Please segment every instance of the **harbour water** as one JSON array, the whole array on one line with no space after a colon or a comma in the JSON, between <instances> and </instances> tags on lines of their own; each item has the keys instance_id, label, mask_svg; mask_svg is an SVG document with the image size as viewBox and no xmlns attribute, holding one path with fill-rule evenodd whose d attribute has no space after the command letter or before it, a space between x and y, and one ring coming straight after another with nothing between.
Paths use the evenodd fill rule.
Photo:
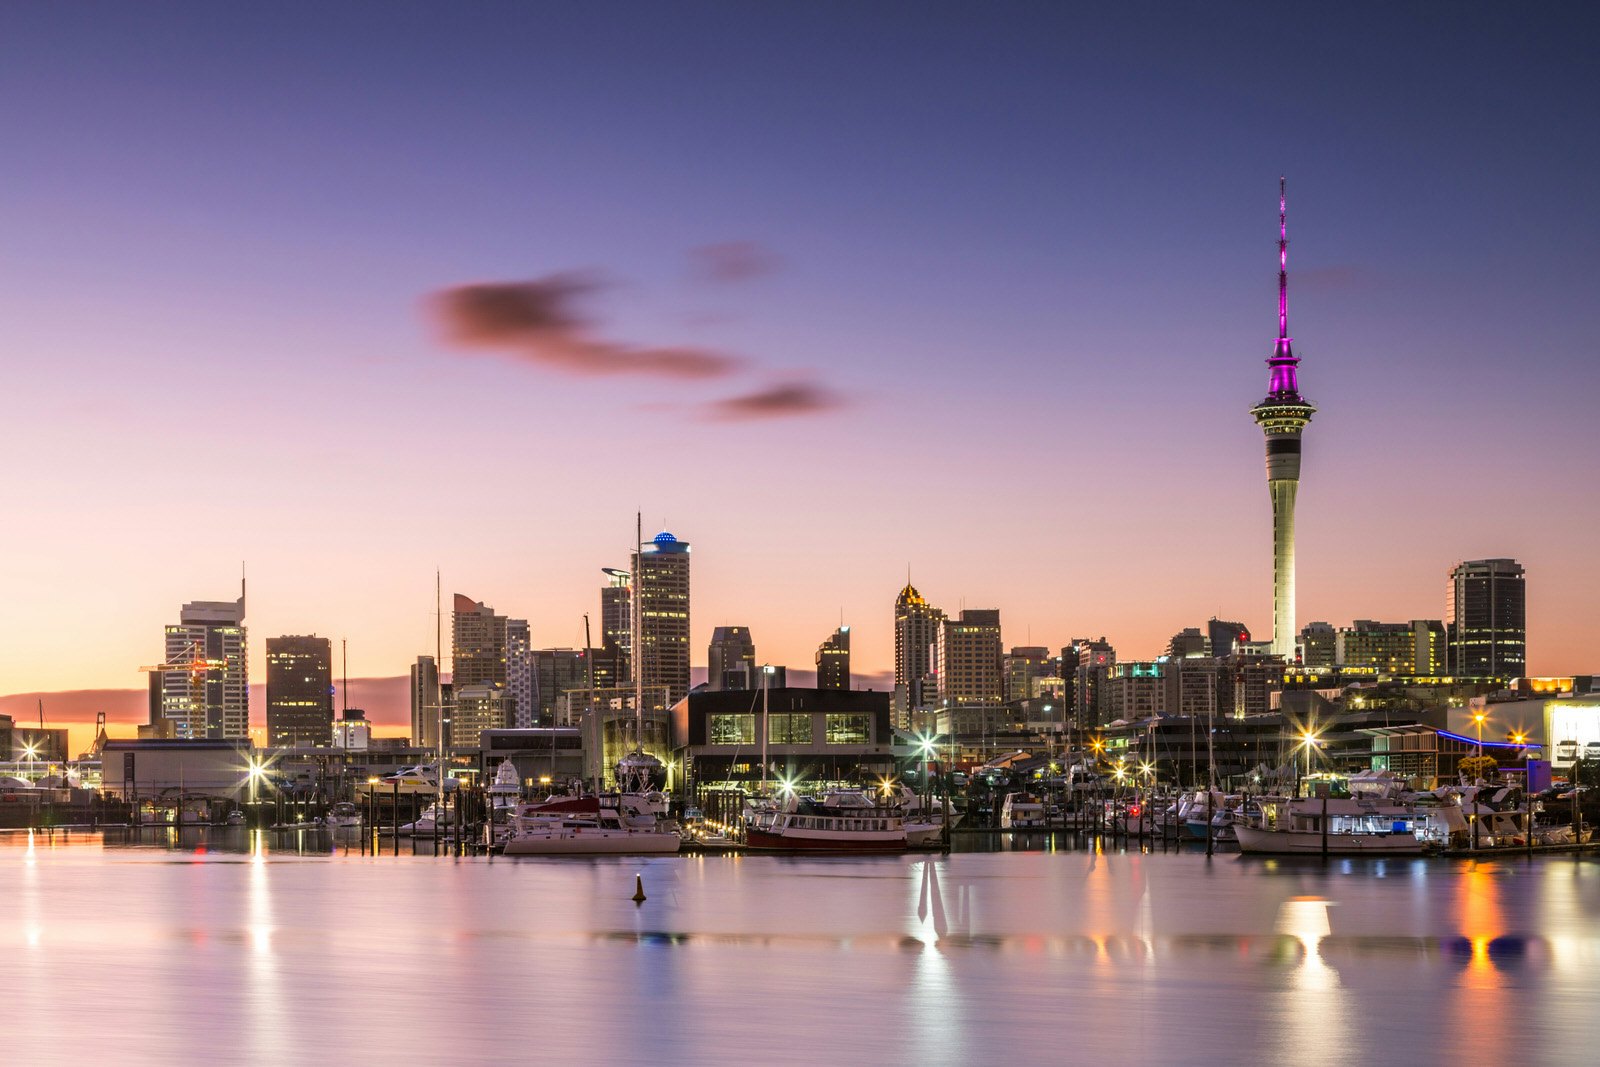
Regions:
<instances>
[{"instance_id":1,"label":"harbour water","mask_svg":"<svg viewBox=\"0 0 1600 1067\"><path fill-rule=\"evenodd\" d=\"M1589 1063L1600 962L1600 864L1591 859L1265 861L1239 857L1082 850L963 852L940 856L801 858L738 856L513 860L277 851L245 830L194 831L144 847L106 847L97 835L0 837L5 1039L8 1063L860 1063ZM632 902L637 874L649 899Z\"/></svg>"}]
</instances>

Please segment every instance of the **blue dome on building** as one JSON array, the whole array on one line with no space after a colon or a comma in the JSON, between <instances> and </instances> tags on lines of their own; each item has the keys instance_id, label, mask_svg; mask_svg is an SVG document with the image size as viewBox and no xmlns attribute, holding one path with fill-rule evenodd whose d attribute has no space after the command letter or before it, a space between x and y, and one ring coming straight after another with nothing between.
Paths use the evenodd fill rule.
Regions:
<instances>
[{"instance_id":1,"label":"blue dome on building","mask_svg":"<svg viewBox=\"0 0 1600 1067\"><path fill-rule=\"evenodd\" d=\"M663 530L653 538L653 544L662 545L674 544L678 541L675 536L669 532Z\"/></svg>"}]
</instances>

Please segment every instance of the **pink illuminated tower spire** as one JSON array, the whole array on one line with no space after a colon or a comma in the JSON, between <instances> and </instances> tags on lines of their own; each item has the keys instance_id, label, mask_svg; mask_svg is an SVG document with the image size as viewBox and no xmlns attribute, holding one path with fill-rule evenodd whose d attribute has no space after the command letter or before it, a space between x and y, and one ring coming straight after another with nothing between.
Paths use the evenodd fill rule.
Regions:
<instances>
[{"instance_id":1,"label":"pink illuminated tower spire","mask_svg":"<svg viewBox=\"0 0 1600 1067\"><path fill-rule=\"evenodd\" d=\"M1269 394L1250 412L1265 435L1267 475L1274 522L1274 623L1272 652L1291 662L1296 659L1296 582L1294 513L1301 467L1301 435L1316 409L1297 393L1297 362L1287 328L1287 252L1285 180L1280 176L1279 290L1278 299L1279 330L1273 354L1267 361L1270 367Z\"/></svg>"}]
</instances>

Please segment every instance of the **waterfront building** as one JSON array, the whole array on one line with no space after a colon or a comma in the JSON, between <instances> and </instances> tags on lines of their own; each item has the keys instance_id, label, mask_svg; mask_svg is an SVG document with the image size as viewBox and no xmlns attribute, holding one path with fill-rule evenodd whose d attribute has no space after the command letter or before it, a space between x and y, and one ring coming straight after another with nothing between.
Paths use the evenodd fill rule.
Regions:
<instances>
[{"instance_id":1,"label":"waterfront building","mask_svg":"<svg viewBox=\"0 0 1600 1067\"><path fill-rule=\"evenodd\" d=\"M252 787L259 793L266 788L250 771L257 763L255 750L247 738L227 739L174 739L156 740L108 739L101 752L102 790L109 799L128 801L185 795L212 797L238 804L251 799Z\"/></svg>"},{"instance_id":2,"label":"waterfront building","mask_svg":"<svg viewBox=\"0 0 1600 1067\"><path fill-rule=\"evenodd\" d=\"M1219 661L1217 679L1217 711L1219 716L1243 717L1268 713L1272 708L1273 696L1284 689L1285 662L1273 655L1256 652L1242 652Z\"/></svg>"},{"instance_id":3,"label":"waterfront building","mask_svg":"<svg viewBox=\"0 0 1600 1067\"><path fill-rule=\"evenodd\" d=\"M627 685L630 681L632 640L631 633L632 590L630 572L616 568L601 568L607 579L601 590L601 612L602 648L614 665L615 685Z\"/></svg>"},{"instance_id":4,"label":"waterfront building","mask_svg":"<svg viewBox=\"0 0 1600 1067\"><path fill-rule=\"evenodd\" d=\"M531 645L531 627L526 619L508 619L505 626L506 640L506 688L510 704L512 727L525 728L537 725L541 716L535 675L534 654Z\"/></svg>"},{"instance_id":5,"label":"waterfront building","mask_svg":"<svg viewBox=\"0 0 1600 1067\"><path fill-rule=\"evenodd\" d=\"M449 725L450 748L457 752L477 749L480 744L480 736L484 730L508 727L508 696L503 686L487 684L460 685L453 683L454 704Z\"/></svg>"},{"instance_id":6,"label":"waterfront building","mask_svg":"<svg viewBox=\"0 0 1600 1067\"><path fill-rule=\"evenodd\" d=\"M155 672L160 676L159 688L151 687L160 700L151 707L151 727L163 724L173 737L184 740L248 738L248 681L244 591L242 587L240 599L232 602L195 601L182 606L179 623L165 627L164 662Z\"/></svg>"},{"instance_id":7,"label":"waterfront building","mask_svg":"<svg viewBox=\"0 0 1600 1067\"><path fill-rule=\"evenodd\" d=\"M1448 584L1446 613L1449 672L1455 676L1513 678L1526 674L1525 569L1514 559L1498 558L1459 562L1452 568Z\"/></svg>"},{"instance_id":8,"label":"waterfront building","mask_svg":"<svg viewBox=\"0 0 1600 1067\"><path fill-rule=\"evenodd\" d=\"M707 687L712 691L752 689L758 685L755 648L749 628L742 626L719 626L714 628L708 649L707 668Z\"/></svg>"},{"instance_id":9,"label":"waterfront building","mask_svg":"<svg viewBox=\"0 0 1600 1067\"><path fill-rule=\"evenodd\" d=\"M434 656L419 655L410 669L410 737L413 743L423 748L434 748L439 744L438 727L440 719L441 694L438 668Z\"/></svg>"},{"instance_id":10,"label":"waterfront building","mask_svg":"<svg viewBox=\"0 0 1600 1067\"><path fill-rule=\"evenodd\" d=\"M942 707L964 707L1002 704L1004 700L1003 648L999 609L964 609L957 619L943 619L938 629L933 667L938 683L938 698Z\"/></svg>"},{"instance_id":11,"label":"waterfront building","mask_svg":"<svg viewBox=\"0 0 1600 1067\"><path fill-rule=\"evenodd\" d=\"M894 621L895 651L895 684L893 714L896 727L910 729L913 713L934 703L935 689L929 683L932 676L932 654L945 613L927 602L909 581L896 598Z\"/></svg>"},{"instance_id":12,"label":"waterfront building","mask_svg":"<svg viewBox=\"0 0 1600 1067\"><path fill-rule=\"evenodd\" d=\"M785 781L809 790L832 782L857 785L895 774L890 694L874 691L783 687L768 690L766 714L748 693L696 690L672 707L672 745L689 789L749 788L765 779L772 786ZM764 768L761 756L765 749L767 760Z\"/></svg>"},{"instance_id":13,"label":"waterfront building","mask_svg":"<svg viewBox=\"0 0 1600 1067\"><path fill-rule=\"evenodd\" d=\"M678 540L671 532L662 531L651 541L641 546L632 559L632 574L638 582L640 662L642 681L645 687L663 687L671 703L687 694L690 684L690 543Z\"/></svg>"},{"instance_id":14,"label":"waterfront building","mask_svg":"<svg viewBox=\"0 0 1600 1067\"><path fill-rule=\"evenodd\" d=\"M577 726L539 726L541 727L489 729L481 732L478 766L480 781L492 781L501 763L509 758L517 769L520 785L542 797L574 780L583 780L585 776L585 756L581 731Z\"/></svg>"},{"instance_id":15,"label":"waterfront building","mask_svg":"<svg viewBox=\"0 0 1600 1067\"><path fill-rule=\"evenodd\" d=\"M1297 375L1298 358L1292 352L1292 341L1287 330L1287 263L1286 200L1283 182L1280 178L1280 206L1278 336L1272 357L1267 361L1270 368L1268 395L1250 411L1265 437L1267 477L1273 512L1274 547L1273 566L1274 581L1272 653L1287 661L1295 660L1296 566L1294 516L1301 465L1301 436L1316 409L1298 393Z\"/></svg>"},{"instance_id":16,"label":"waterfront building","mask_svg":"<svg viewBox=\"0 0 1600 1067\"><path fill-rule=\"evenodd\" d=\"M266 639L266 718L268 745L275 747L326 746L331 744L334 715L331 669L331 641L315 636L286 635Z\"/></svg>"},{"instance_id":17,"label":"waterfront building","mask_svg":"<svg viewBox=\"0 0 1600 1067\"><path fill-rule=\"evenodd\" d=\"M847 690L851 688L850 661L850 627L842 625L819 646L815 657L817 688Z\"/></svg>"},{"instance_id":18,"label":"waterfront building","mask_svg":"<svg viewBox=\"0 0 1600 1067\"><path fill-rule=\"evenodd\" d=\"M1034 681L1047 673L1051 665L1051 659L1048 648L1040 646L1021 646L1012 648L1003 658L1003 702L1027 700L1036 695L1034 691Z\"/></svg>"},{"instance_id":19,"label":"waterfront building","mask_svg":"<svg viewBox=\"0 0 1600 1067\"><path fill-rule=\"evenodd\" d=\"M452 683L459 692L462 687L490 685L504 689L507 682L507 617L494 614L493 609L464 595L455 594L452 624Z\"/></svg>"},{"instance_id":20,"label":"waterfront building","mask_svg":"<svg viewBox=\"0 0 1600 1067\"><path fill-rule=\"evenodd\" d=\"M332 747L349 751L365 751L371 747L371 724L367 721L365 710L347 707L332 725L331 734Z\"/></svg>"}]
</instances>

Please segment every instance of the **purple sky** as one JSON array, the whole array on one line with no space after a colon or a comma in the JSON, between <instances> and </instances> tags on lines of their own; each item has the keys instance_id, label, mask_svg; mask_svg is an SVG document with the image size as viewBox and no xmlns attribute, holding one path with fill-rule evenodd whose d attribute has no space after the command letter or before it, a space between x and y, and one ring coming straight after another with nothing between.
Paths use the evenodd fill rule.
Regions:
<instances>
[{"instance_id":1,"label":"purple sky","mask_svg":"<svg viewBox=\"0 0 1600 1067\"><path fill-rule=\"evenodd\" d=\"M292 631L350 638L352 674L390 676L432 645L432 579L531 621L540 644L577 645L604 566L623 563L636 510L695 544L695 659L714 624L750 624L762 658L802 667L844 611L864 670L890 666L890 606L906 572L935 604L1001 607L1009 645L1107 635L1126 656L1154 655L1173 631L1217 613L1270 629L1270 516L1252 404L1264 393L1273 335L1277 176L1289 177L1291 312L1304 392L1321 410L1308 432L1299 516L1301 621L1441 616L1447 567L1458 558L1515 555L1530 569L1530 666L1537 674L1592 670L1600 565L1596 560L1596 144L1591 11L1485 5L1361 5L1292 15L1275 5L1127 5L1093 14L1064 5L11 4L0 10L0 126L7 144L0 282L10 517L0 528L4 692L139 686L181 601L230 597L248 560L255 674L265 636ZM570 280L538 328L462 338L449 291ZM709 374L680 374L662 352L726 358Z\"/></svg>"}]
</instances>

